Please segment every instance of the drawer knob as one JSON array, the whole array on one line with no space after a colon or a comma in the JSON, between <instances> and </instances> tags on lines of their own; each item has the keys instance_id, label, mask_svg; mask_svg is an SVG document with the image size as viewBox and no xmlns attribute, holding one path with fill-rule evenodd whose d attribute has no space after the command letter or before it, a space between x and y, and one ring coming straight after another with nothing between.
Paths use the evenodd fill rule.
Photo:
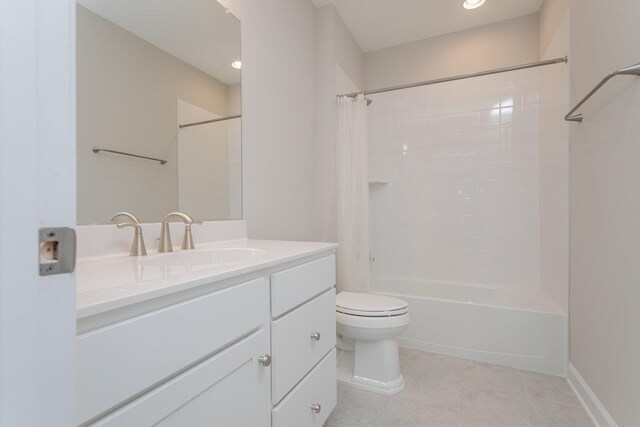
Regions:
<instances>
[{"instance_id":1,"label":"drawer knob","mask_svg":"<svg viewBox=\"0 0 640 427\"><path fill-rule=\"evenodd\" d=\"M314 332L309 336L315 341L319 341L321 337L321 334L318 332Z\"/></svg>"},{"instance_id":2,"label":"drawer knob","mask_svg":"<svg viewBox=\"0 0 640 427\"><path fill-rule=\"evenodd\" d=\"M311 405L311 410L316 413L320 413L321 411L321 405L318 403L314 403L316 404Z\"/></svg>"},{"instance_id":3,"label":"drawer knob","mask_svg":"<svg viewBox=\"0 0 640 427\"><path fill-rule=\"evenodd\" d=\"M261 356L258 358L259 362L263 367L267 367L271 365L271 356L267 354L268 355Z\"/></svg>"}]
</instances>

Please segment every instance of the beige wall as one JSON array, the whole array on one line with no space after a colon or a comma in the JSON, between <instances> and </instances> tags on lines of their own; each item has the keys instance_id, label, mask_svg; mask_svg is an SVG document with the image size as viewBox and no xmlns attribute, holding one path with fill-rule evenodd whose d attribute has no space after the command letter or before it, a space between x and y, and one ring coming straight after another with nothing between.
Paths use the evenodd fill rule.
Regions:
<instances>
[{"instance_id":1,"label":"beige wall","mask_svg":"<svg viewBox=\"0 0 640 427\"><path fill-rule=\"evenodd\" d=\"M539 50L541 58L544 55L556 34L557 29L561 26L567 10L570 4L571 0L548 0L543 2L538 14L539 16Z\"/></svg>"},{"instance_id":2,"label":"beige wall","mask_svg":"<svg viewBox=\"0 0 640 427\"><path fill-rule=\"evenodd\" d=\"M569 64L558 64L539 68L539 133L540 155L539 159L540 177L539 193L540 201L539 227L540 233L540 287L545 294L550 297L563 312L568 313L569 267L569 133L570 126L563 117L570 108L569 83ZM570 55L570 13L561 21L553 37L541 59L545 60Z\"/></svg>"},{"instance_id":3,"label":"beige wall","mask_svg":"<svg viewBox=\"0 0 640 427\"><path fill-rule=\"evenodd\" d=\"M222 83L86 9L77 5L77 158L78 224L107 223L115 212L123 210L134 212L144 222L159 221L167 213L178 208L177 185L177 97L222 116L227 112L227 86ZM140 154L169 160L165 164L106 154L94 154L91 150L93 146Z\"/></svg>"},{"instance_id":4,"label":"beige wall","mask_svg":"<svg viewBox=\"0 0 640 427\"><path fill-rule=\"evenodd\" d=\"M239 219L243 218L242 211L242 144L241 133L242 119L234 119L227 122L228 132L228 148L229 184L229 197L230 205L229 218L235 219ZM228 85L227 95L228 99L228 109L227 114L232 115L241 114L241 84Z\"/></svg>"},{"instance_id":5,"label":"beige wall","mask_svg":"<svg viewBox=\"0 0 640 427\"><path fill-rule=\"evenodd\" d=\"M256 1L251 0L221 0L242 23L242 79L243 116L242 123L243 199L243 215L247 222L249 237L254 238L304 240L320 239L320 217L317 193L308 189L315 187L317 171L315 161L317 139L316 134L316 9L311 1L285 0Z\"/></svg>"},{"instance_id":6,"label":"beige wall","mask_svg":"<svg viewBox=\"0 0 640 427\"><path fill-rule=\"evenodd\" d=\"M178 210L187 213L195 218L203 218L214 220L242 219L230 216L230 148L229 127L233 120L186 128L179 130L177 142L178 158ZM221 116L182 100L178 100L177 116L179 123L190 123L220 118Z\"/></svg>"},{"instance_id":7,"label":"beige wall","mask_svg":"<svg viewBox=\"0 0 640 427\"><path fill-rule=\"evenodd\" d=\"M352 82L361 89L364 85L364 77L365 73L364 66L364 54L360 47L333 5L330 5L326 8L330 8L333 22L333 38L335 61L349 77Z\"/></svg>"},{"instance_id":8,"label":"beige wall","mask_svg":"<svg viewBox=\"0 0 640 427\"><path fill-rule=\"evenodd\" d=\"M240 83L236 84L227 86L227 115L234 115L241 114L241 84Z\"/></svg>"},{"instance_id":9,"label":"beige wall","mask_svg":"<svg viewBox=\"0 0 640 427\"><path fill-rule=\"evenodd\" d=\"M634 427L640 425L640 311L637 306L640 299L638 248L640 237L640 203L637 196L640 179L640 143L640 77L619 77L584 107L585 118L583 124L573 124L570 157L570 360L620 427ZM636 0L572 0L572 56L571 60L572 100L573 105L602 78L614 69L637 63L640 59L640 3ZM551 30L557 17L565 13L566 1L546 0L543 8L541 28Z\"/></svg>"},{"instance_id":10,"label":"beige wall","mask_svg":"<svg viewBox=\"0 0 640 427\"><path fill-rule=\"evenodd\" d=\"M532 14L527 16L428 39L365 53L365 89L372 89L415 82L454 75L537 61L539 56L538 41L538 14Z\"/></svg>"}]
</instances>

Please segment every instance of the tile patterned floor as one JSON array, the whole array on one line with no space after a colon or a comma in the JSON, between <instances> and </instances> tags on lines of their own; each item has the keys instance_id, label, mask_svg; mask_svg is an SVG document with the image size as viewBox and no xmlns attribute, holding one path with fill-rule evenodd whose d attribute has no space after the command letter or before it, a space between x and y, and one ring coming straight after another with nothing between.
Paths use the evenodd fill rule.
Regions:
<instances>
[{"instance_id":1,"label":"tile patterned floor","mask_svg":"<svg viewBox=\"0 0 640 427\"><path fill-rule=\"evenodd\" d=\"M592 423L565 379L526 371L413 350L401 349L401 367L406 382L405 390L393 396L383 396L338 384L338 406L328 420L325 427L491 427L593 427Z\"/></svg>"}]
</instances>

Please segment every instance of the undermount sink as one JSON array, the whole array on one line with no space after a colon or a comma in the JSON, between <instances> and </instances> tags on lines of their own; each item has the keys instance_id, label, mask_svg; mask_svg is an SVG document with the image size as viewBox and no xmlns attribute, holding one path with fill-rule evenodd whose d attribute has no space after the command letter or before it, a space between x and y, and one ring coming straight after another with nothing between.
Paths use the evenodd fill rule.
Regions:
<instances>
[{"instance_id":1,"label":"undermount sink","mask_svg":"<svg viewBox=\"0 0 640 427\"><path fill-rule=\"evenodd\" d=\"M220 267L241 264L249 261L266 253L263 249L243 248L217 248L215 249L200 249L174 252L149 256L138 261L139 264L153 266L175 266L179 267L200 266Z\"/></svg>"}]
</instances>

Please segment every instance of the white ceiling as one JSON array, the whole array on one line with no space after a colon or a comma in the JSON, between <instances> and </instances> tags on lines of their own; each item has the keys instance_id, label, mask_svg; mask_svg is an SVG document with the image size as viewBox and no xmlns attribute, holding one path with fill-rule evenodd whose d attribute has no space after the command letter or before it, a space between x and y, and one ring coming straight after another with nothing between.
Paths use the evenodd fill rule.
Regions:
<instances>
[{"instance_id":1,"label":"white ceiling","mask_svg":"<svg viewBox=\"0 0 640 427\"><path fill-rule=\"evenodd\" d=\"M241 72L230 66L231 62L240 59L240 21L230 13L225 13L225 8L215 0L77 0L79 4L119 26L202 71L227 84L240 83Z\"/></svg>"},{"instance_id":2,"label":"white ceiling","mask_svg":"<svg viewBox=\"0 0 640 427\"><path fill-rule=\"evenodd\" d=\"M544 0L487 0L484 6L474 10L467 10L462 7L463 0L312 0L317 7L333 4L360 46L365 52L432 37L501 21L537 12Z\"/></svg>"}]
</instances>

